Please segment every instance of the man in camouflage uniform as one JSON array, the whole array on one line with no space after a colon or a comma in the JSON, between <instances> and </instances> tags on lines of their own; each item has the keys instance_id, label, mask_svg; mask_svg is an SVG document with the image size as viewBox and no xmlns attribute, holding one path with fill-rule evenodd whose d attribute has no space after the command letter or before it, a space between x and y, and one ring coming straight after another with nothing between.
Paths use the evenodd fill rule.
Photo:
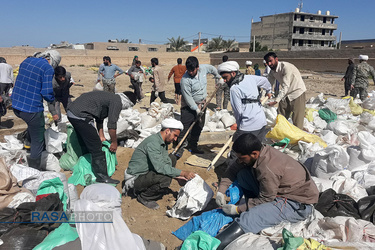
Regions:
<instances>
[{"instance_id":1,"label":"man in camouflage uniform","mask_svg":"<svg viewBox=\"0 0 375 250\"><path fill-rule=\"evenodd\" d=\"M352 81L354 66L355 68L354 59L352 58L348 58L348 66L346 70L344 77L340 80L343 81L345 80L344 84L345 92L345 96L348 96L351 86L351 81Z\"/></svg>"},{"instance_id":2,"label":"man in camouflage uniform","mask_svg":"<svg viewBox=\"0 0 375 250\"><path fill-rule=\"evenodd\" d=\"M351 96L354 98L359 94L362 101L366 99L368 95L367 89L369 84L368 79L368 77L371 75L374 80L375 78L375 73L374 68L367 63L368 57L367 55L360 55L359 57L359 61L360 63L354 67L352 80L351 83Z\"/></svg>"}]
</instances>

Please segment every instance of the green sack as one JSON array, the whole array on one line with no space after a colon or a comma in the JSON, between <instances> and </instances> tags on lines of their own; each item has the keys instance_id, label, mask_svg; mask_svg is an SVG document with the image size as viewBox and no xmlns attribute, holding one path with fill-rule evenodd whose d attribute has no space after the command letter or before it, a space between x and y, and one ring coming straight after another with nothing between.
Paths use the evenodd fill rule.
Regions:
<instances>
[{"instance_id":1,"label":"green sack","mask_svg":"<svg viewBox=\"0 0 375 250\"><path fill-rule=\"evenodd\" d=\"M321 109L318 111L320 118L321 118L327 122L328 123L329 123L336 120L337 119L337 115L333 112L327 108L323 108L325 109Z\"/></svg>"},{"instance_id":2,"label":"green sack","mask_svg":"<svg viewBox=\"0 0 375 250\"><path fill-rule=\"evenodd\" d=\"M280 141L275 143L274 143L271 145L272 147L277 146L282 147L281 153L282 152L284 152L285 148L289 145L290 141L290 139L289 138L285 138Z\"/></svg>"},{"instance_id":3,"label":"green sack","mask_svg":"<svg viewBox=\"0 0 375 250\"><path fill-rule=\"evenodd\" d=\"M87 186L93 183L95 183L96 179L91 167L91 154L86 154L79 158L77 164L73 168L73 172L72 176L68 179L68 183L72 184L77 185L79 184L83 186ZM108 175L112 176L116 168L117 163L116 153L109 151L110 143L104 140L102 149L105 153L107 163L107 167Z\"/></svg>"},{"instance_id":4,"label":"green sack","mask_svg":"<svg viewBox=\"0 0 375 250\"><path fill-rule=\"evenodd\" d=\"M53 193L58 193L60 199L63 204L64 211L66 211L67 205L68 194L65 194L64 191L64 186L60 178L57 177L53 179L46 180L41 183L37 192L37 196L40 195L48 194Z\"/></svg>"},{"instance_id":5,"label":"green sack","mask_svg":"<svg viewBox=\"0 0 375 250\"><path fill-rule=\"evenodd\" d=\"M63 155L62 156L59 161L60 165L61 168L65 170L73 170L74 165L76 164L79 158L79 157L83 155L82 149L79 143L77 135L72 125L68 125L67 130L67 139L66 144L67 152Z\"/></svg>"},{"instance_id":6,"label":"green sack","mask_svg":"<svg viewBox=\"0 0 375 250\"><path fill-rule=\"evenodd\" d=\"M282 233L283 240L284 242L283 247L278 248L277 250L294 250L296 249L304 243L304 238L300 237L294 237L292 233L286 229L284 227Z\"/></svg>"},{"instance_id":7,"label":"green sack","mask_svg":"<svg viewBox=\"0 0 375 250\"><path fill-rule=\"evenodd\" d=\"M79 235L78 234L76 228L71 227L68 223L62 223L61 225L49 234L48 235L40 244L33 248L33 250L50 250L56 247L60 246L77 239Z\"/></svg>"},{"instance_id":8,"label":"green sack","mask_svg":"<svg viewBox=\"0 0 375 250\"><path fill-rule=\"evenodd\" d=\"M188 236L184 242L181 248L181 250L212 250L217 249L221 242L220 240L211 236L205 232L203 231L198 230Z\"/></svg>"}]
</instances>

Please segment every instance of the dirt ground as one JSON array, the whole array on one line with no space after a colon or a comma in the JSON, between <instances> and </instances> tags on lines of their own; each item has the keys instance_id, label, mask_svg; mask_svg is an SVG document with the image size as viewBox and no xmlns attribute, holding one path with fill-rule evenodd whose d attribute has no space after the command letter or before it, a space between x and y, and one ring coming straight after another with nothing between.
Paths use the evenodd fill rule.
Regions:
<instances>
[{"instance_id":1,"label":"dirt ground","mask_svg":"<svg viewBox=\"0 0 375 250\"><path fill-rule=\"evenodd\" d=\"M174 249L181 245L181 241L171 233L179 228L187 222L172 218L167 217L165 212L174 205L180 186L174 179L170 187L171 193L164 196L158 203L161 209L155 210L151 210L138 203L133 197L123 197L122 209L123 217L131 231L147 239L151 239L163 243L169 249ZM340 78L344 75L301 71L304 76L307 89L307 98L314 97L321 93L326 97L340 98L344 93L344 85ZM86 92L91 91L96 83L97 73L88 67L70 66L65 65L68 72L70 72L76 83L84 85L83 87L77 86L72 86L71 93L75 98ZM222 168L219 167L209 172L205 168L194 167L184 164L185 160L192 154L186 151L177 164L178 169L194 171L198 174L216 191L211 185L218 180L218 176ZM2 140L4 135L18 133L26 129L26 124L15 116L10 109L7 115L1 119L2 125L8 128L0 130L0 139ZM117 152L118 164L117 169L113 176L114 179L123 180L125 170L134 150L130 148L119 147ZM122 75L117 78L117 91L131 90L129 77L126 75ZM179 108L174 101L174 87L172 78L166 88L166 96L179 113ZM207 141L200 143L206 152L219 150L223 145L213 142ZM140 112L145 112L147 107L149 107L149 97L146 96L141 103L137 103L135 107ZM208 97L214 90L214 81L208 76ZM143 92L148 94L151 90L151 83L147 81L143 85ZM212 210L216 205L213 199L205 210ZM171 67L163 66L164 72L167 76ZM374 86L371 80L369 91L374 90ZM77 186L79 193L83 190L83 187ZM216 106L212 104L208 107L213 110ZM121 193L121 184L116 187ZM68 172L65 172L68 177L72 174ZM214 97L212 103L216 102Z\"/></svg>"}]
</instances>

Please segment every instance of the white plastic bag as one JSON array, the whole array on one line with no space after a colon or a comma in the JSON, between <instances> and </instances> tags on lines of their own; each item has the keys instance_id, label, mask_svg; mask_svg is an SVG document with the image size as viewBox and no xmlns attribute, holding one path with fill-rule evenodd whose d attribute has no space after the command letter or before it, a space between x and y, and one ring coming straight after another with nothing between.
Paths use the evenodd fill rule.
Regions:
<instances>
[{"instance_id":1,"label":"white plastic bag","mask_svg":"<svg viewBox=\"0 0 375 250\"><path fill-rule=\"evenodd\" d=\"M42 169L46 169L47 171L51 171L60 172L61 170L61 169L58 158L52 154L47 152L48 151L44 151L42 152L41 161L41 167Z\"/></svg>"},{"instance_id":2,"label":"white plastic bag","mask_svg":"<svg viewBox=\"0 0 375 250\"><path fill-rule=\"evenodd\" d=\"M375 137L370 133L366 131L362 131L358 133L358 140L360 141L360 145L359 145L362 150L362 155L364 159L370 161L374 161L375 159Z\"/></svg>"},{"instance_id":3,"label":"white plastic bag","mask_svg":"<svg viewBox=\"0 0 375 250\"><path fill-rule=\"evenodd\" d=\"M46 149L49 153L59 153L63 151L62 145L66 142L67 138L67 134L53 130L52 128L48 128L45 132L44 135L45 139Z\"/></svg>"},{"instance_id":4,"label":"white plastic bag","mask_svg":"<svg viewBox=\"0 0 375 250\"><path fill-rule=\"evenodd\" d=\"M167 215L172 217L181 219L186 220L193 214L198 211L203 210L207 205L213 196L213 191L203 179L197 174L193 179L187 182L185 186L181 188L178 195L178 199L176 203L171 210L166 211Z\"/></svg>"},{"instance_id":5,"label":"white plastic bag","mask_svg":"<svg viewBox=\"0 0 375 250\"><path fill-rule=\"evenodd\" d=\"M99 82L97 82L93 89L93 91L103 91L103 87L101 83Z\"/></svg>"}]
</instances>

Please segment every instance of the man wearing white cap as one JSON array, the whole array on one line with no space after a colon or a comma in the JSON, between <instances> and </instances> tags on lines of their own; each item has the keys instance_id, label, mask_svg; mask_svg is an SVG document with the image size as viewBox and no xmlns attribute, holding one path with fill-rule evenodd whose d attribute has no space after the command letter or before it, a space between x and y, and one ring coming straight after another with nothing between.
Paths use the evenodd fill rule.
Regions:
<instances>
[{"instance_id":1,"label":"man wearing white cap","mask_svg":"<svg viewBox=\"0 0 375 250\"><path fill-rule=\"evenodd\" d=\"M105 118L108 118L107 126L111 141L109 149L112 152L116 152L118 146L116 133L117 123L121 110L132 107L136 102L136 97L134 93L129 91L122 93L116 94L109 92L94 91L92 92L84 93L73 101L68 107L67 116L70 122L73 126L78 138L79 143L82 148L82 154L91 153L91 167L97 182L116 184L119 184L118 180L111 179L108 175L105 153L102 149L102 142L106 140L103 129L103 122Z\"/></svg>"},{"instance_id":2,"label":"man wearing white cap","mask_svg":"<svg viewBox=\"0 0 375 250\"><path fill-rule=\"evenodd\" d=\"M350 94L354 99L359 94L361 100L363 101L368 95L367 89L369 84L368 79L368 77L371 75L374 81L375 79L375 73L374 68L367 63L368 59L368 55L360 55L359 57L359 61L360 63L354 67L352 80L351 81L351 90Z\"/></svg>"},{"instance_id":3,"label":"man wearing white cap","mask_svg":"<svg viewBox=\"0 0 375 250\"><path fill-rule=\"evenodd\" d=\"M162 127L160 132L150 136L143 140L135 150L129 163L129 165L125 172L125 194L132 187L139 203L151 209L158 209L159 207L156 201L163 197L171 183L172 178L181 177L187 180L194 178L195 173L178 169L175 168L176 162L176 158L168 156L168 144L174 141L176 141L183 127L182 123L172 118L164 119L161 125Z\"/></svg>"},{"instance_id":4,"label":"man wearing white cap","mask_svg":"<svg viewBox=\"0 0 375 250\"><path fill-rule=\"evenodd\" d=\"M28 57L21 63L16 81L13 90L11 98L12 102L13 111L15 115L25 121L28 127L27 130L27 141L31 143L30 156L27 157L29 167L37 169L41 169L41 155L45 148L44 134L45 128L43 99L49 102L55 101L52 83L52 79L54 74L54 68L57 67L61 59L59 52L54 50L48 50L42 53L38 52L32 57ZM58 118L56 115L56 121Z\"/></svg>"},{"instance_id":5,"label":"man wearing white cap","mask_svg":"<svg viewBox=\"0 0 375 250\"><path fill-rule=\"evenodd\" d=\"M246 68L245 74L248 75L255 75L255 70L251 67L252 65L252 61L247 61L245 62Z\"/></svg>"}]
</instances>

